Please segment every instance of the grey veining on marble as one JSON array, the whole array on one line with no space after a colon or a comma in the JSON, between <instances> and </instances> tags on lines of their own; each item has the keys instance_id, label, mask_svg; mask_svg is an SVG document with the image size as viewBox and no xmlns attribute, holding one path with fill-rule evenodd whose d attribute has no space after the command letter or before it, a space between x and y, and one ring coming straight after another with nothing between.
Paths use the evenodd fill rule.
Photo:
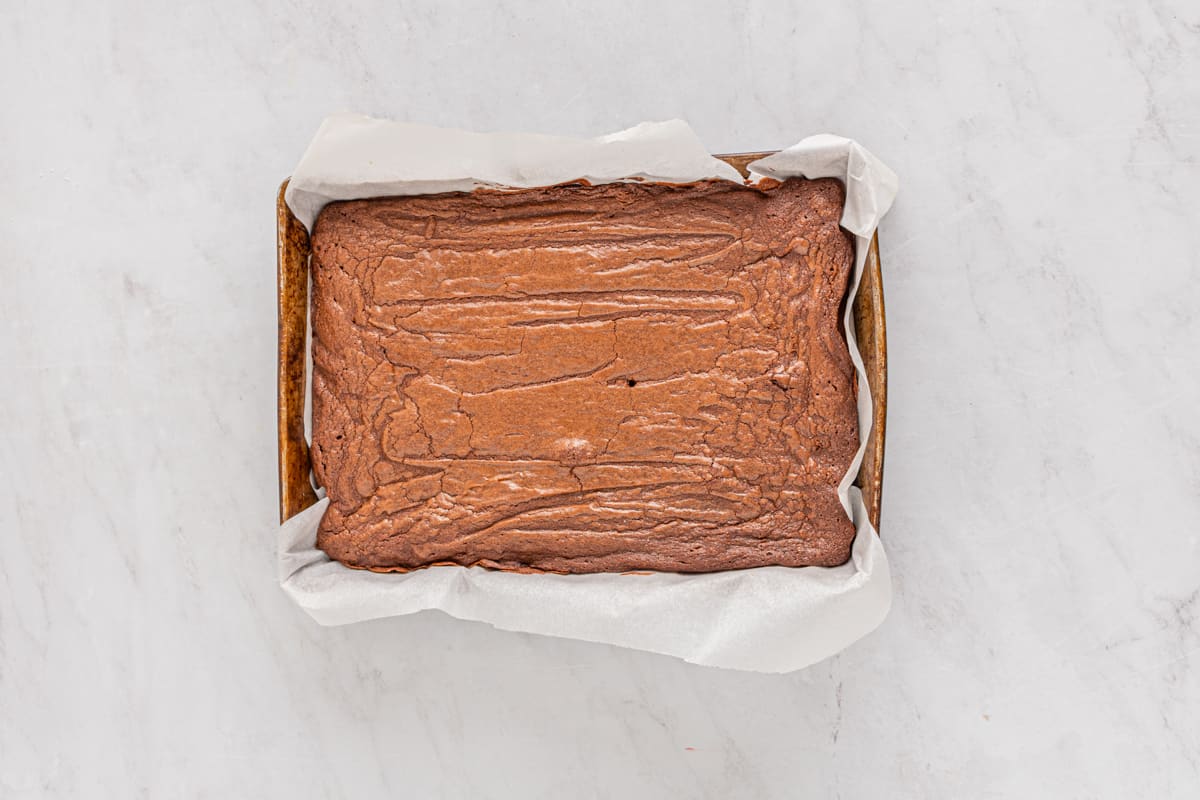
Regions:
<instances>
[{"instance_id":1,"label":"grey veining on marble","mask_svg":"<svg viewBox=\"0 0 1200 800\"><path fill-rule=\"evenodd\" d=\"M1200 793L1200 414L1200 6L1190 2L944 3L523 3L415 2L151 4L114 0L91 4L16 2L0 17L0 368L0 501L0 797L649 797L1198 797ZM467 128L591 135L652 118L685 117L714 152L766 149L821 130L854 136L901 174L901 195L882 228L891 375L883 531L897 587L892 614L880 630L829 661L781 678L715 670L606 646L504 633L434 614L322 630L285 599L274 579L274 194L324 114L339 109Z\"/></svg>"}]
</instances>

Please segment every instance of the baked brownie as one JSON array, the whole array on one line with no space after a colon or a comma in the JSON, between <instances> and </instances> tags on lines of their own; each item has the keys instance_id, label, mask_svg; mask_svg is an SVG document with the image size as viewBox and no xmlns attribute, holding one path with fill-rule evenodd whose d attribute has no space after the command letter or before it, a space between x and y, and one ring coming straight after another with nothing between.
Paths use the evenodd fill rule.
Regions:
<instances>
[{"instance_id":1,"label":"baked brownie","mask_svg":"<svg viewBox=\"0 0 1200 800\"><path fill-rule=\"evenodd\" d=\"M772 565L837 565L847 560L855 530L836 494L858 446L854 372L840 321L853 261L853 241L839 226L845 191L838 180L794 180L753 188L719 180L682 185L628 183L371 199L332 203L320 213L313 236L313 464L331 502L320 524L318 546L347 566L396 572L437 564L573 573L646 570L704 572Z\"/></svg>"}]
</instances>

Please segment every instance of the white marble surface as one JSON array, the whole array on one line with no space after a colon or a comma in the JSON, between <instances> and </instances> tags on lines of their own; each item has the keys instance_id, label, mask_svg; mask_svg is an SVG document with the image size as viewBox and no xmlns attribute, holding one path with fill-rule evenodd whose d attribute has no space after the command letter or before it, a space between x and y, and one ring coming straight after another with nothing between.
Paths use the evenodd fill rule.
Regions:
<instances>
[{"instance_id":1,"label":"white marble surface","mask_svg":"<svg viewBox=\"0 0 1200 800\"><path fill-rule=\"evenodd\" d=\"M0 404L0 798L738 797L1196 797L1200 791L1200 375L1194 350L1200 342L1200 8L1194 2L924 3L556 3L152 4L115 0L96 4L10 3L0 21L0 365L8 379ZM604 646L505 633L431 614L334 629L317 628L275 585L273 194L325 112L343 109L465 127L592 135L648 118L686 117L714 151L765 149L826 129L858 138L902 175L902 195L882 231L892 368L884 532L897 582L894 610L882 628L835 659L781 678L715 670Z\"/></svg>"}]
</instances>

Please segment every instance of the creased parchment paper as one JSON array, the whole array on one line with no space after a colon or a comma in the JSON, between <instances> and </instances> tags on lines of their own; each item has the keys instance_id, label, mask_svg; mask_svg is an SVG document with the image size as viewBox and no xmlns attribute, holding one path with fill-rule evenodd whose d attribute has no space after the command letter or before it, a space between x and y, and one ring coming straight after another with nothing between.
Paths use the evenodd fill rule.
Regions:
<instances>
[{"instance_id":1,"label":"creased parchment paper","mask_svg":"<svg viewBox=\"0 0 1200 800\"><path fill-rule=\"evenodd\" d=\"M864 442L838 491L857 531L850 561L839 567L769 567L704 574L584 575L520 574L443 565L401 574L380 574L346 568L315 548L318 523L328 503L326 498L283 524L278 532L279 580L284 590L320 624L335 625L432 609L504 629L601 642L675 656L697 664L766 672L789 672L828 657L873 630L887 614L891 593L889 567L880 539L870 523L859 489L853 486L871 424L871 401L848 302L845 321L852 359L859 373L859 422ZM482 186L536 187L584 178L594 183L628 180L683 182L712 178L742 181L735 169L711 156L684 122L645 123L595 140L525 134L484 134L399 123L344 114L327 117L295 170L285 196L292 211L309 228L323 206L333 200L468 190ZM898 180L889 168L852 140L820 134L750 165L752 178L835 177L844 181L848 194L841 225L856 237L856 261L850 292L857 291L871 237L895 195Z\"/></svg>"}]
</instances>

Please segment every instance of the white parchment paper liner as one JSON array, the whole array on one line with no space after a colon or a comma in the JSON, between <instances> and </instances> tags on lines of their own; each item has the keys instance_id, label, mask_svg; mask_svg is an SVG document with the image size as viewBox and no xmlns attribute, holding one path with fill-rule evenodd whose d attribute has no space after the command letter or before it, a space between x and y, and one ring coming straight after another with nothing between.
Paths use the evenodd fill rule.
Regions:
<instances>
[{"instance_id":1,"label":"white parchment paper liner","mask_svg":"<svg viewBox=\"0 0 1200 800\"><path fill-rule=\"evenodd\" d=\"M888 561L854 481L873 416L867 380L855 338L849 302L845 320L852 360L859 372L859 424L865 440L838 491L857 531L850 560L840 567L770 567L695 575L660 573L645 575L531 575L443 565L403 574L380 574L346 568L315 548L317 525L329 501L324 499L280 526L278 537L279 579L284 590L319 623L331 626L437 608L457 618L487 622L498 628L602 642L676 656L698 664L767 672L792 671L828 657L874 629L888 613L891 591ZM322 206L333 200L463 190L484 186L534 187L585 178L595 184L635 179L681 183L713 177L741 182L735 169L711 156L684 122L647 123L590 140L521 134L481 134L393 122L343 114L326 119L294 172L285 197L293 212L310 228ZM848 196L841 224L856 237L856 262L850 292L857 291L871 237L895 195L898 179L885 165L852 140L820 134L751 165L752 177L836 177L844 181Z\"/></svg>"}]
</instances>

